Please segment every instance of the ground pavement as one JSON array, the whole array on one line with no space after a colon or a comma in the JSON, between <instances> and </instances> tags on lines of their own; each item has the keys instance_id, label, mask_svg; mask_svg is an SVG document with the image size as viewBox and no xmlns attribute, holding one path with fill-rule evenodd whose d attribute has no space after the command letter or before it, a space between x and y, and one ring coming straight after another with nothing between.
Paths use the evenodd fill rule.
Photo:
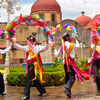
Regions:
<instances>
[{"instance_id":1,"label":"ground pavement","mask_svg":"<svg viewBox=\"0 0 100 100\"><path fill-rule=\"evenodd\" d=\"M65 85L61 86L53 87L46 87L47 93L47 94L42 97L39 97L37 96L38 92L36 89L37 88L32 87L31 90L31 96L30 100L100 100L100 97L96 97L95 94L96 96L96 84L94 84L92 78L91 80L83 82L83 84L77 83L77 84L75 83L72 89L72 97L71 99L67 98L63 91ZM22 93L24 88L22 87L14 87L6 86L6 91L8 95L3 97L1 96L0 95L0 100L21 100L19 99L23 97L23 94Z\"/></svg>"}]
</instances>

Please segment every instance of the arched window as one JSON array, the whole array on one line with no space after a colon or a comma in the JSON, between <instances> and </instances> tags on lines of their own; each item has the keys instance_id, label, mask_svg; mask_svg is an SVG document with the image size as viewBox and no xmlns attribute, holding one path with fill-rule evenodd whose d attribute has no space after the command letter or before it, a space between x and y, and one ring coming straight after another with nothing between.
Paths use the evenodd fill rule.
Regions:
<instances>
[{"instance_id":1,"label":"arched window","mask_svg":"<svg viewBox=\"0 0 100 100\"><path fill-rule=\"evenodd\" d=\"M56 15L52 14L52 22L55 22L55 16Z\"/></svg>"}]
</instances>

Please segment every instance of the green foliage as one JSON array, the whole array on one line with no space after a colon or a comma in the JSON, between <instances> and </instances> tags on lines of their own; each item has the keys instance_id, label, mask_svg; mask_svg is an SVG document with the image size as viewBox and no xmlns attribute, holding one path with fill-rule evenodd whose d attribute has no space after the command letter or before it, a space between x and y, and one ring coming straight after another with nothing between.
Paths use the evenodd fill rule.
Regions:
<instances>
[{"instance_id":1,"label":"green foliage","mask_svg":"<svg viewBox=\"0 0 100 100\"><path fill-rule=\"evenodd\" d=\"M81 67L79 68L84 67L82 66L88 63L88 60L84 58L83 59L82 58L78 64L78 67Z\"/></svg>"},{"instance_id":2,"label":"green foliage","mask_svg":"<svg viewBox=\"0 0 100 100\"><path fill-rule=\"evenodd\" d=\"M75 61L77 65L78 63L78 57L79 56L75 55Z\"/></svg>"},{"instance_id":3,"label":"green foliage","mask_svg":"<svg viewBox=\"0 0 100 100\"><path fill-rule=\"evenodd\" d=\"M52 68L53 67L57 67L60 63L56 57L53 62Z\"/></svg>"},{"instance_id":4,"label":"green foliage","mask_svg":"<svg viewBox=\"0 0 100 100\"><path fill-rule=\"evenodd\" d=\"M58 80L62 78L64 74L64 70L62 65L58 65L57 67L51 67L53 66L49 67L44 67L44 69L47 75L45 76L43 76L43 80L45 81L44 86L56 86L60 85L64 83L64 81L61 82ZM23 67L10 67L10 72L7 76L7 84L10 86L25 86L25 77L26 79L25 72L25 68ZM34 85L33 81L31 85L34 86ZM38 74L38 79L39 77L39 72Z\"/></svg>"},{"instance_id":5,"label":"green foliage","mask_svg":"<svg viewBox=\"0 0 100 100\"><path fill-rule=\"evenodd\" d=\"M6 58L6 54L2 54L2 59L5 59Z\"/></svg>"},{"instance_id":6,"label":"green foliage","mask_svg":"<svg viewBox=\"0 0 100 100\"><path fill-rule=\"evenodd\" d=\"M60 82L59 79L61 79L64 75L64 69L62 64L59 64L58 59L57 61L57 57L54 61L54 64L52 66L48 67L44 67L44 71L45 71L47 75L45 76L43 76L43 80L45 81L44 86L58 86L64 84L64 81ZM27 70L23 67L10 67L10 72L7 76L7 84L10 86L25 86L25 76L26 78L25 74L25 70ZM89 67L85 68L82 66L85 65L88 61L88 60L84 58L80 60L80 62L77 61L77 59L76 60L77 66L82 69L86 71L90 68ZM34 86L33 81L31 85ZM38 77L39 79L39 75L38 73ZM75 57L77 58L77 56Z\"/></svg>"},{"instance_id":7,"label":"green foliage","mask_svg":"<svg viewBox=\"0 0 100 100\"><path fill-rule=\"evenodd\" d=\"M87 72L90 66L89 66L86 68L83 67L84 65L88 63L88 59L82 58L84 59L80 59L79 63L77 60L76 62L78 63L76 63L78 67L82 69Z\"/></svg>"},{"instance_id":8,"label":"green foliage","mask_svg":"<svg viewBox=\"0 0 100 100\"><path fill-rule=\"evenodd\" d=\"M10 72L25 72L26 68L24 67L10 67Z\"/></svg>"},{"instance_id":9,"label":"green foliage","mask_svg":"<svg viewBox=\"0 0 100 100\"><path fill-rule=\"evenodd\" d=\"M25 86L25 73L23 72L13 72L8 74L6 80L7 78L7 84L10 86Z\"/></svg>"},{"instance_id":10,"label":"green foliage","mask_svg":"<svg viewBox=\"0 0 100 100\"><path fill-rule=\"evenodd\" d=\"M49 72L51 73L47 72L46 73L47 75L43 77L44 82L45 80L44 86L56 86L60 85L64 83L64 81L60 82L59 80L63 77L64 72L63 71L59 71L57 72ZM7 84L10 86L25 86L25 76L26 78L25 73L21 72L20 73L16 72L15 72L13 72L7 75ZM34 86L34 83L32 82L31 86ZM38 75L39 77L39 74Z\"/></svg>"}]
</instances>

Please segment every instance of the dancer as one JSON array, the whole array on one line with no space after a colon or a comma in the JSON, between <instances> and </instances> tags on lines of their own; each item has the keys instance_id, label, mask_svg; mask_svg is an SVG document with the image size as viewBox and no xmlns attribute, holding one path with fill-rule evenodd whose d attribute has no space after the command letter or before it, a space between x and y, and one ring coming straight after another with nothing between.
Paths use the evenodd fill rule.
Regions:
<instances>
[{"instance_id":1,"label":"dancer","mask_svg":"<svg viewBox=\"0 0 100 100\"><path fill-rule=\"evenodd\" d=\"M3 72L1 70L0 73L0 95L4 96L5 95L7 94L3 91L5 91L5 88L3 76L1 73ZM9 47L4 50L0 50L0 54L4 54L8 52L9 52L10 48L11 50L11 44Z\"/></svg>"},{"instance_id":2,"label":"dancer","mask_svg":"<svg viewBox=\"0 0 100 100\"><path fill-rule=\"evenodd\" d=\"M92 58L90 62L88 64L84 65L84 67L88 67L88 65L91 65L88 71L88 74L91 75L92 73L93 70L93 74L94 82L96 82L97 88L97 95L95 96L100 96L100 78L99 74L100 64L100 41L98 37L96 36L98 35L93 35L92 33L92 41L91 46Z\"/></svg>"},{"instance_id":3,"label":"dancer","mask_svg":"<svg viewBox=\"0 0 100 100\"><path fill-rule=\"evenodd\" d=\"M46 44L45 46L35 45L36 44L36 40L34 36L33 35L29 35L27 38L27 46L22 46L16 43L13 44L13 46L17 49L24 50L26 53L27 64L26 71L27 72L26 81L24 92L24 96L25 95L21 100L31 99L30 98L30 91L31 81L33 81L35 86L38 90L40 93L38 96L42 96L45 92L46 94L46 91L42 84L40 84L43 83L42 76L42 72L41 68L37 62L39 59L40 61L40 58L39 53L42 52L46 51L48 48L49 47L48 42L48 38L46 38ZM39 68L40 76L40 81L39 80L37 77L37 67ZM41 83L40 82L41 81Z\"/></svg>"},{"instance_id":4,"label":"dancer","mask_svg":"<svg viewBox=\"0 0 100 100\"><path fill-rule=\"evenodd\" d=\"M59 50L58 52L55 48L54 46L54 53L56 57L62 55L63 55L64 66L64 70L65 74L64 72L66 83L66 87L65 85L64 91L69 98L71 98L71 89L76 78L76 82L77 80L77 78L78 76L81 82L83 81L82 78L87 79L89 79L89 76L85 73L86 72L82 70L77 67L74 59L75 57L75 48L78 47L79 47L79 44L76 37L76 44L72 43L71 42L71 36L67 33L65 33L62 38L63 38L62 41L62 45ZM67 55L66 53L67 51Z\"/></svg>"}]
</instances>

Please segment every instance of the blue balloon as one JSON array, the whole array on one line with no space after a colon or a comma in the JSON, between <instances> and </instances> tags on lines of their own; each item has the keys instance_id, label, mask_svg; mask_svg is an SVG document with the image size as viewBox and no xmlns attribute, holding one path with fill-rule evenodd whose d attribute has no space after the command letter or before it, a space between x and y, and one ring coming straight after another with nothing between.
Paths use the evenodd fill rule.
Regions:
<instances>
[{"instance_id":1,"label":"blue balloon","mask_svg":"<svg viewBox=\"0 0 100 100\"><path fill-rule=\"evenodd\" d=\"M46 29L41 30L44 32L46 32Z\"/></svg>"},{"instance_id":2,"label":"blue balloon","mask_svg":"<svg viewBox=\"0 0 100 100\"><path fill-rule=\"evenodd\" d=\"M72 32L77 33L76 30L76 28L73 28Z\"/></svg>"},{"instance_id":3,"label":"blue balloon","mask_svg":"<svg viewBox=\"0 0 100 100\"><path fill-rule=\"evenodd\" d=\"M100 32L98 32L98 36L100 36Z\"/></svg>"},{"instance_id":4,"label":"blue balloon","mask_svg":"<svg viewBox=\"0 0 100 100\"><path fill-rule=\"evenodd\" d=\"M37 19L40 21L43 19L39 18Z\"/></svg>"},{"instance_id":5,"label":"blue balloon","mask_svg":"<svg viewBox=\"0 0 100 100\"><path fill-rule=\"evenodd\" d=\"M55 36L53 34L53 39L55 39Z\"/></svg>"}]
</instances>

